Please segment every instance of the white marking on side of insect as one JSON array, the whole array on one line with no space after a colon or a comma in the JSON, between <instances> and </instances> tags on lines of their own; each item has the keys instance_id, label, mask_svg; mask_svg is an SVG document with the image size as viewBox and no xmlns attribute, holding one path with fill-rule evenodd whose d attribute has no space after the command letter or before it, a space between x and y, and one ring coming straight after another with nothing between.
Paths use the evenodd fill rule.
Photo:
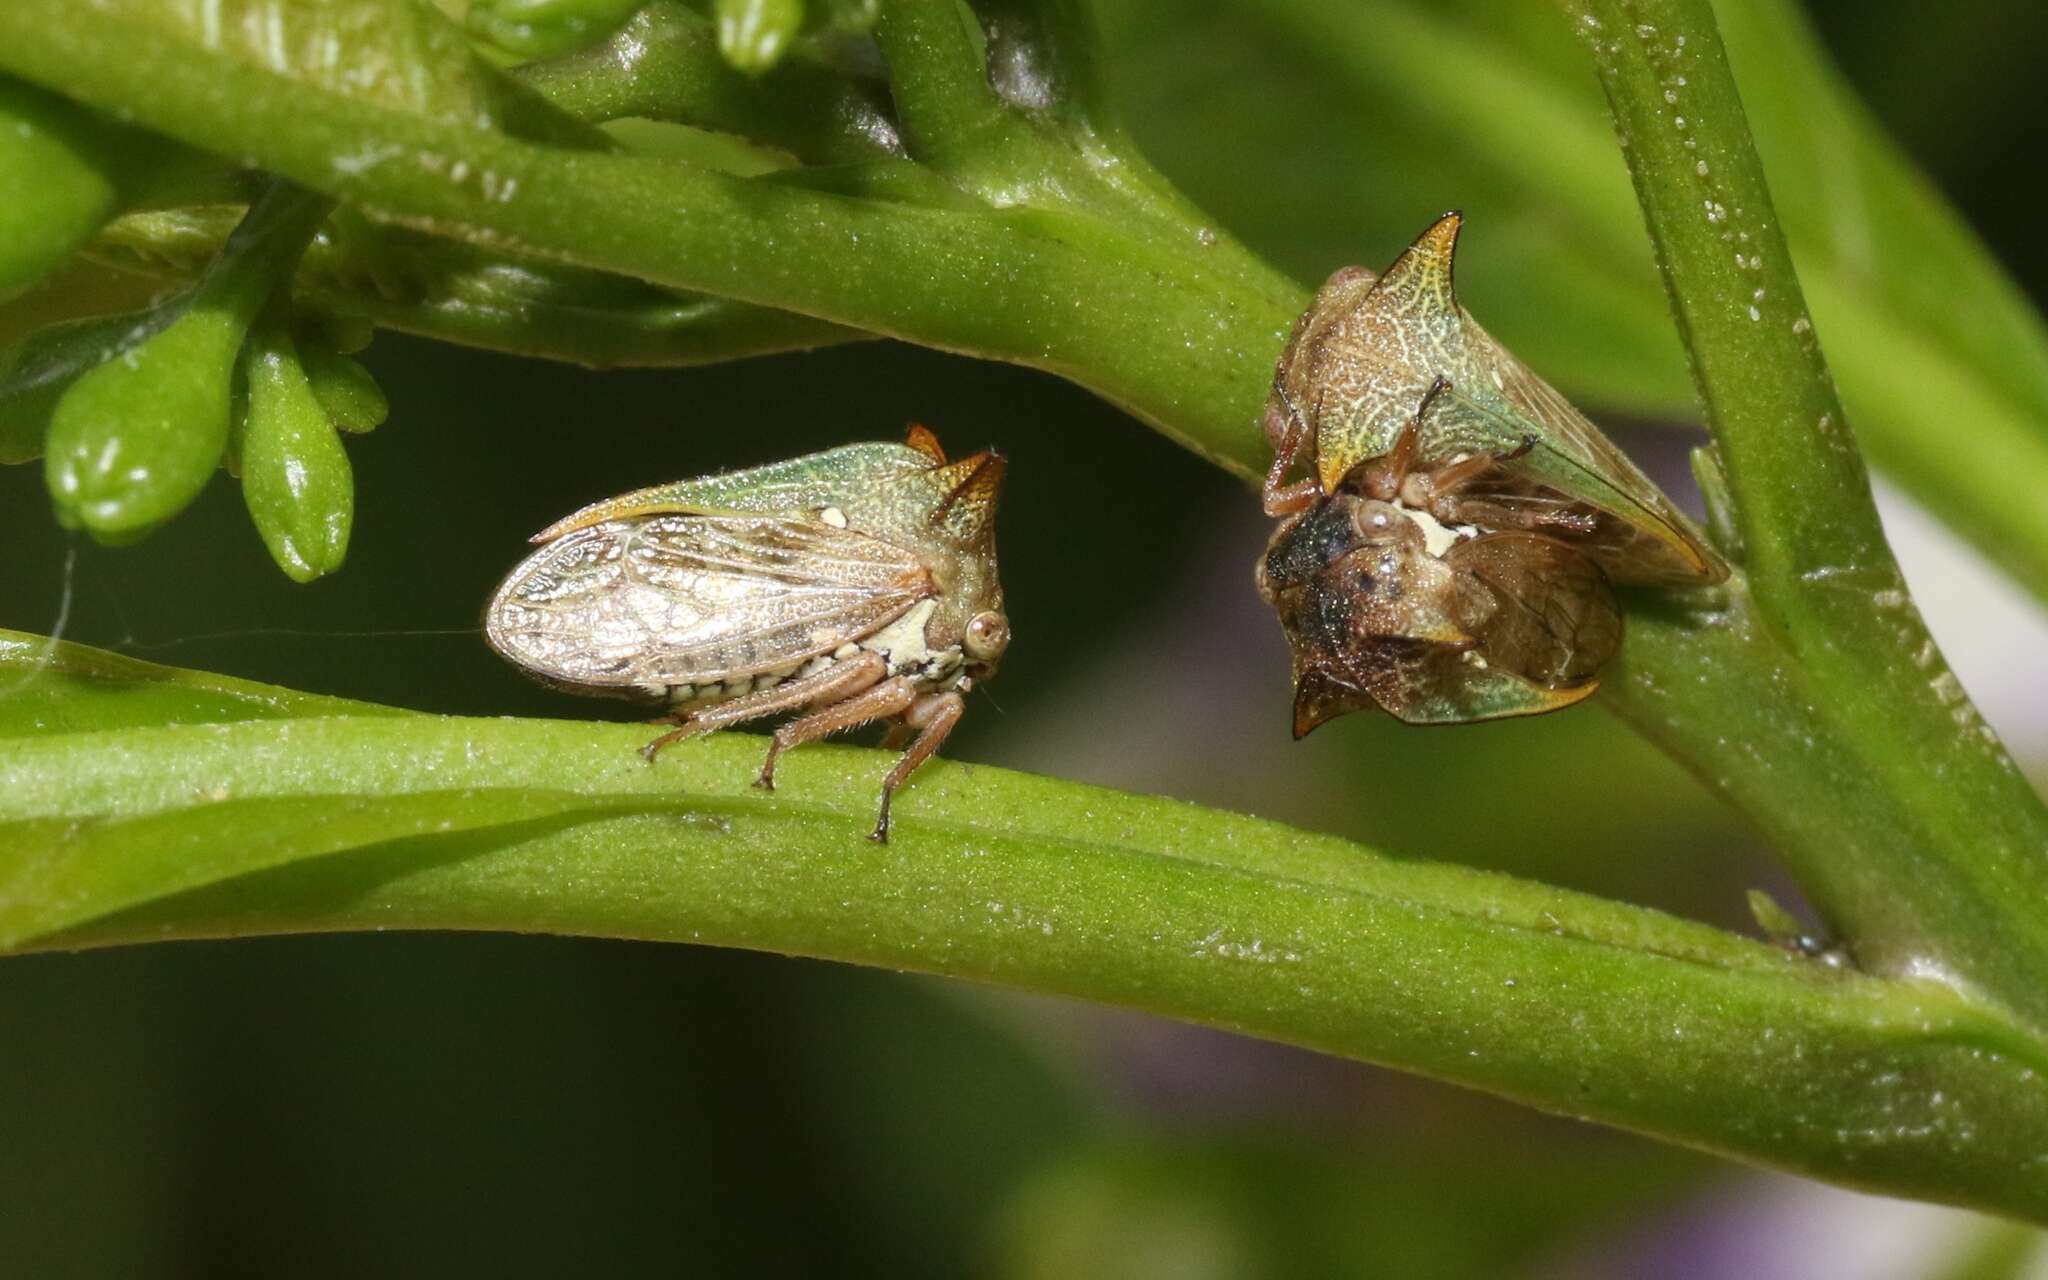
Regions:
<instances>
[{"instance_id":1,"label":"white marking on side of insect","mask_svg":"<svg viewBox=\"0 0 2048 1280\"><path fill-rule=\"evenodd\" d=\"M1397 505L1396 509L1420 528L1424 536L1426 549L1430 555L1440 557L1463 538L1460 533L1446 526L1430 513L1424 510Z\"/></svg>"},{"instance_id":2,"label":"white marking on side of insect","mask_svg":"<svg viewBox=\"0 0 2048 1280\"><path fill-rule=\"evenodd\" d=\"M919 673L919 678L927 682L940 683L958 672L962 665L963 655L960 646L951 646L933 654L925 663Z\"/></svg>"},{"instance_id":3,"label":"white marking on side of insect","mask_svg":"<svg viewBox=\"0 0 2048 1280\"><path fill-rule=\"evenodd\" d=\"M819 514L822 522L835 528L843 529L848 527L848 520L843 511L836 507L829 506L822 509Z\"/></svg>"},{"instance_id":4,"label":"white marking on side of insect","mask_svg":"<svg viewBox=\"0 0 2048 1280\"><path fill-rule=\"evenodd\" d=\"M888 659L890 674L899 674L924 665L932 655L927 640L927 623L937 607L937 599L927 598L890 623L860 640L859 648L881 654Z\"/></svg>"}]
</instances>

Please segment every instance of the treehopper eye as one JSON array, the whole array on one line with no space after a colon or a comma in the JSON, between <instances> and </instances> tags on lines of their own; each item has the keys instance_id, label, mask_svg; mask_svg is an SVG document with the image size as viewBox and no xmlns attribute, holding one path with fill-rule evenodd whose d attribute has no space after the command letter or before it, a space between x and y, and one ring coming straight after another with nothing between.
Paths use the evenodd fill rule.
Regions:
<instances>
[{"instance_id":1,"label":"treehopper eye","mask_svg":"<svg viewBox=\"0 0 2048 1280\"><path fill-rule=\"evenodd\" d=\"M579 692L665 701L675 728L646 744L647 759L675 741L777 713L804 712L777 730L755 785L772 790L776 758L791 747L879 719L890 724L886 745L907 747L884 779L873 840L887 840L892 794L936 751L964 712L964 693L994 672L1010 640L996 565L993 519L1006 460L989 450L950 462L930 431L917 425L904 443L857 443L779 463L641 490L584 507L533 537L540 547L511 571L486 608L484 634L498 653L546 683Z\"/></svg>"}]
</instances>

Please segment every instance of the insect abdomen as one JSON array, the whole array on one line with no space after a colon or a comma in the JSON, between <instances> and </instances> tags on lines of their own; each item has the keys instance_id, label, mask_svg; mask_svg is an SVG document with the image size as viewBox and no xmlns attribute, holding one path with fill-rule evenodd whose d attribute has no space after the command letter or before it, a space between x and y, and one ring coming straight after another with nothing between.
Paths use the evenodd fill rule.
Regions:
<instances>
[{"instance_id":1,"label":"insect abdomen","mask_svg":"<svg viewBox=\"0 0 2048 1280\"><path fill-rule=\"evenodd\" d=\"M792 679L814 674L861 652L861 645L847 642L831 653L815 656L805 661L785 664L746 676L734 676L721 681L649 687L648 693L664 697L672 707L711 705L733 699L750 692L769 689Z\"/></svg>"}]
</instances>

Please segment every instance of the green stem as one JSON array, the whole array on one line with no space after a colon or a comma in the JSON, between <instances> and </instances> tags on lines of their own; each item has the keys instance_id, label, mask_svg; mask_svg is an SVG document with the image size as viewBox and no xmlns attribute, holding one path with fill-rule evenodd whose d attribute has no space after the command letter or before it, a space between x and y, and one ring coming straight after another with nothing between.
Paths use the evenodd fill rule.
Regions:
<instances>
[{"instance_id":1,"label":"green stem","mask_svg":"<svg viewBox=\"0 0 2048 1280\"><path fill-rule=\"evenodd\" d=\"M922 161L942 163L948 153L971 147L978 138L1005 125L1000 101L989 83L982 51L967 24L972 18L957 0L886 0L878 18L874 35L889 69L897 113L912 155Z\"/></svg>"},{"instance_id":2,"label":"green stem","mask_svg":"<svg viewBox=\"0 0 2048 1280\"><path fill-rule=\"evenodd\" d=\"M388 328L474 347L598 367L688 366L860 340L870 336L795 313L665 288L630 278L528 259L367 221L343 211L307 250L293 283L299 299ZM233 221L224 209L141 212L117 220L83 251L93 262L171 283L190 283L218 255Z\"/></svg>"},{"instance_id":3,"label":"green stem","mask_svg":"<svg viewBox=\"0 0 2048 1280\"><path fill-rule=\"evenodd\" d=\"M1741 511L1753 587L1759 598L1787 619L1810 614L1817 579L1884 577L1895 571L1855 442L1825 365L1707 0L1566 0L1599 67L1662 269L1666 288Z\"/></svg>"},{"instance_id":4,"label":"green stem","mask_svg":"<svg viewBox=\"0 0 2048 1280\"><path fill-rule=\"evenodd\" d=\"M951 975L1114 1003L1387 1064L1802 1173L2048 1220L2048 1176L2029 1164L2048 1143L2040 1047L1938 984L1864 978L1654 912L1460 868L1407 862L1254 819L984 768L931 767L906 796L889 846L864 842L878 753L826 747L793 754L774 798L747 787L760 745L742 737L696 742L649 770L634 755L644 729L556 722L347 716L33 736L0 743L1 934L28 948L359 928L509 928L742 946Z\"/></svg>"},{"instance_id":5,"label":"green stem","mask_svg":"<svg viewBox=\"0 0 2048 1280\"><path fill-rule=\"evenodd\" d=\"M870 336L793 312L663 287L640 280L547 262L510 258L500 252L349 218L347 232L332 234L311 250L298 272L297 289L341 313L365 317L379 326L493 350L570 361L592 367L686 366L861 340ZM177 215L152 215L138 232L177 223Z\"/></svg>"},{"instance_id":6,"label":"green stem","mask_svg":"<svg viewBox=\"0 0 2048 1280\"><path fill-rule=\"evenodd\" d=\"M1811 326L1708 0L1564 0L1594 55L1726 472L1745 548L1747 581L1734 584L1731 610L1639 624L1613 705L1769 827L1806 889L1867 966L1881 971L1937 973L2007 1003L2042 1028L2048 1021L2048 809L2019 775L1942 660L1907 593L1870 498L1866 474ZM1689 659L1711 686L1702 697L1681 674ZM1786 784L1786 770L1815 784L1802 800ZM1794 812L1800 802L1828 809L1825 817Z\"/></svg>"},{"instance_id":7,"label":"green stem","mask_svg":"<svg viewBox=\"0 0 2048 1280\"><path fill-rule=\"evenodd\" d=\"M783 65L766 82L739 73L719 54L716 32L708 20L679 3L663 0L640 11L617 36L599 45L519 68L516 75L563 111L592 122L635 116L674 122L735 134L784 149L808 163L847 163L891 153L895 127L873 95L822 70L801 65Z\"/></svg>"},{"instance_id":8,"label":"green stem","mask_svg":"<svg viewBox=\"0 0 2048 1280\"><path fill-rule=\"evenodd\" d=\"M135 111L138 83L151 86L141 109L153 128L217 149L253 157L265 167L403 222L668 285L793 310L867 331L1044 368L1085 384L1242 476L1262 470L1263 445L1253 429L1274 355L1307 295L1231 246L1200 247L1191 228L1183 245L1125 232L1104 221L1029 208L933 207L850 198L771 179L749 180L650 157L543 146L344 98L235 59L206 55L151 30L57 0L18 0L0 8L0 64L98 105Z\"/></svg>"}]
</instances>

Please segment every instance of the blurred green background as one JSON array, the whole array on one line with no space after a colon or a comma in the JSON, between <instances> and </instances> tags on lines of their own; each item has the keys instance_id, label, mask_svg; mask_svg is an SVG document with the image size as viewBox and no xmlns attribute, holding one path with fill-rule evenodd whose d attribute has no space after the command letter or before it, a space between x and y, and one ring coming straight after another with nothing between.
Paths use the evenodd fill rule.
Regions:
<instances>
[{"instance_id":1,"label":"blurred green background","mask_svg":"<svg viewBox=\"0 0 2048 1280\"><path fill-rule=\"evenodd\" d=\"M0 968L0 1275L819 1274L1059 1276L1940 1275L1974 1248L2022 1252L2027 1238L1984 1234L1962 1215L1888 1207L1879 1231L1867 1203L1433 1085L1214 1033L1067 1004L768 956L544 938L363 935L25 958ZM1598 711L1430 734L1356 716L1290 743L1284 645L1249 580L1266 528L1250 492L1071 386L1040 374L879 343L693 371L589 372L382 336L366 356L394 404L391 422L351 444L361 507L347 570L306 588L272 568L229 481L143 546L108 552L57 532L35 466L0 472L0 626L48 631L69 585L68 636L161 661L441 712L573 716L619 713L531 685L488 654L473 630L481 603L535 528L596 496L929 424L957 451L992 443L1012 457L999 540L1017 643L948 755L1184 797L1629 899L1742 928L1747 886L1795 897L1737 824L1688 779ZM1445 206L1472 217L1461 281L1474 311L1566 386L1595 379L1601 325L1671 361L1662 387L1685 386L1669 332L1519 294L1510 264L1541 258L1556 228L1462 172L1455 144L1366 92L1252 4L1103 0L1112 73L1146 150L1225 226L1306 282L1350 261L1378 264ZM2036 300L2048 281L2031 195L2048 87L2028 71L2048 45L2048 8L2021 0L1957 0L1936 25L1910 0L1817 0L1811 10L1849 78ZM1684 431L1622 423L1616 435L1673 489L1684 489ZM1980 620L1934 617L1945 645Z\"/></svg>"}]
</instances>

